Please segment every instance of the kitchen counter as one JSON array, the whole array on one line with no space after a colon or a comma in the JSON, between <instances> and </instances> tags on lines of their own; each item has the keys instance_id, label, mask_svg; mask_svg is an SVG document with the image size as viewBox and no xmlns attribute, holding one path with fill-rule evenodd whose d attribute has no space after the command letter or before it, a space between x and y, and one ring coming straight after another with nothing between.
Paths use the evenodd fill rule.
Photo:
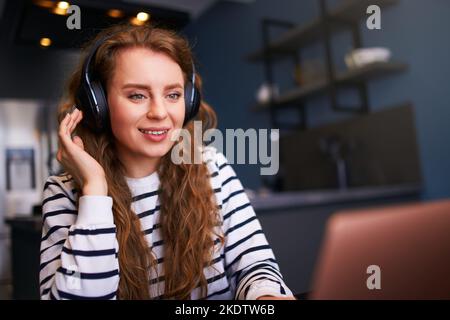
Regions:
<instances>
[{"instance_id":1,"label":"kitchen counter","mask_svg":"<svg viewBox=\"0 0 450 320\"><path fill-rule=\"evenodd\" d=\"M282 209L296 208L327 205L342 203L346 203L373 200L380 199L379 200L404 196L417 195L421 192L422 188L420 184L408 184L404 185L385 186L363 187L357 187L344 190L327 190L305 191L295 191L275 193L270 193L262 195L251 196L250 198L253 208L258 212Z\"/></svg>"}]
</instances>

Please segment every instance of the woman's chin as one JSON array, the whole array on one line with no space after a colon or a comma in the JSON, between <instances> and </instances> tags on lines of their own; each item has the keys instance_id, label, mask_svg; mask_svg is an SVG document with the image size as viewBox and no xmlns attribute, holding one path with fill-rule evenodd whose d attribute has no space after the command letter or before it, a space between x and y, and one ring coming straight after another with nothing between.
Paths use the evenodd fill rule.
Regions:
<instances>
[{"instance_id":1,"label":"woman's chin","mask_svg":"<svg viewBox=\"0 0 450 320\"><path fill-rule=\"evenodd\" d=\"M170 147L161 145L156 145L156 146L146 147L144 152L143 152L147 157L152 158L160 158L164 156L169 152L170 152Z\"/></svg>"}]
</instances>

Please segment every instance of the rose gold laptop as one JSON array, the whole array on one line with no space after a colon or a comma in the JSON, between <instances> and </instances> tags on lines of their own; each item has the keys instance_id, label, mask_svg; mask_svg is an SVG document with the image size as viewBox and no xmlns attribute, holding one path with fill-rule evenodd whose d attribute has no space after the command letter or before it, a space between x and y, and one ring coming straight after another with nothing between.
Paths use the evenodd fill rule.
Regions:
<instances>
[{"instance_id":1,"label":"rose gold laptop","mask_svg":"<svg viewBox=\"0 0 450 320\"><path fill-rule=\"evenodd\" d=\"M450 199L438 201L354 211L340 212L332 216L328 223L325 238L315 271L310 298L315 299L450 299Z\"/></svg>"}]
</instances>

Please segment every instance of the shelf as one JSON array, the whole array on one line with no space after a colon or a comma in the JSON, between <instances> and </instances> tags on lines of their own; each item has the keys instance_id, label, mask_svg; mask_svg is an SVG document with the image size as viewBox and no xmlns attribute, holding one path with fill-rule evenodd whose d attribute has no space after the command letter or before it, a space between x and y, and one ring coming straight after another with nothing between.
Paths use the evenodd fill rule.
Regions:
<instances>
[{"instance_id":1,"label":"shelf","mask_svg":"<svg viewBox=\"0 0 450 320\"><path fill-rule=\"evenodd\" d=\"M296 27L288 31L281 37L277 40L272 42L268 47L268 56L272 59L280 59L286 57L295 53L298 48L305 46L325 36L324 31L324 20L320 18L304 26ZM349 23L354 23L366 15L366 10L369 5L377 5L381 8L396 4L399 0L347 0L328 14L329 22L333 32L341 30ZM260 50L247 56L246 59L251 62L256 62L264 60L264 50Z\"/></svg>"},{"instance_id":2,"label":"shelf","mask_svg":"<svg viewBox=\"0 0 450 320\"><path fill-rule=\"evenodd\" d=\"M345 85L356 84L360 82L376 78L384 75L397 73L407 69L408 65L404 63L394 62L376 62L357 69L351 69L337 75L335 81L336 85ZM276 98L273 106L280 107L295 103L325 92L329 87L329 83L327 79L323 79L323 81L317 81L313 83L304 85L300 87L290 90ZM264 110L269 109L269 103L265 103L263 104L258 104L251 109L255 111Z\"/></svg>"},{"instance_id":3,"label":"shelf","mask_svg":"<svg viewBox=\"0 0 450 320\"><path fill-rule=\"evenodd\" d=\"M252 196L250 198L253 208L259 213L275 210L276 211L287 209L300 208L355 202L404 196L418 195L424 188L419 184L402 184L400 185L372 186L360 187L353 187L343 190L336 189L332 190L289 191Z\"/></svg>"}]
</instances>

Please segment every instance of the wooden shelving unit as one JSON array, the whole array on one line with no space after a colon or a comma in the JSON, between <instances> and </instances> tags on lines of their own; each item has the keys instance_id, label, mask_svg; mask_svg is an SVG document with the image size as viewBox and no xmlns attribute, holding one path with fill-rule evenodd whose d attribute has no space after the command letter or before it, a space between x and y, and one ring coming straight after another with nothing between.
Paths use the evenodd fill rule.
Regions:
<instances>
[{"instance_id":1,"label":"wooden shelving unit","mask_svg":"<svg viewBox=\"0 0 450 320\"><path fill-rule=\"evenodd\" d=\"M327 76L322 80L304 84L282 93L268 103L253 105L252 110L267 110L271 113L272 127L283 128L284 124L279 124L276 119L277 112L283 108L294 107L299 109L300 122L296 127L302 129L307 129L307 117L305 104L308 99L315 96L324 94L330 97L332 109L336 111L347 111L363 113L369 112L367 86L366 82L372 79L404 71L408 68L407 64L399 62L374 63L357 69L350 69L337 74L332 58L331 37L334 32L351 31L353 48L362 48L362 44L359 26L362 18L367 16L366 10L369 5L378 5L381 9L399 3L399 0L343 0L339 6L331 10L327 9L326 0L318 0L321 14L319 18L303 26L297 26L287 22L271 19L263 19L262 26L263 48L246 56L246 60L252 62L263 62L265 70L265 83L274 84L273 69L275 62L292 57L296 66L301 66L300 53L303 48L319 41L323 41L325 48L325 55ZM349 108L338 104L337 97L337 90L342 87L353 88L358 91L361 105L357 108ZM269 39L269 31L270 27L281 27L289 29L282 36L275 40Z\"/></svg>"},{"instance_id":2,"label":"wooden shelving unit","mask_svg":"<svg viewBox=\"0 0 450 320\"><path fill-rule=\"evenodd\" d=\"M366 81L387 75L387 74L400 72L406 70L408 66L405 63L391 62L385 63L375 63L359 68L346 71L336 76L335 83L342 85L348 84L351 85L362 81ZM272 103L275 107L283 107L293 103L297 103L317 95L324 94L329 88L330 83L325 78L321 81L315 82L292 89L284 93L275 99ZM258 104L251 108L255 111L266 110L271 106L270 102L266 104Z\"/></svg>"}]
</instances>

